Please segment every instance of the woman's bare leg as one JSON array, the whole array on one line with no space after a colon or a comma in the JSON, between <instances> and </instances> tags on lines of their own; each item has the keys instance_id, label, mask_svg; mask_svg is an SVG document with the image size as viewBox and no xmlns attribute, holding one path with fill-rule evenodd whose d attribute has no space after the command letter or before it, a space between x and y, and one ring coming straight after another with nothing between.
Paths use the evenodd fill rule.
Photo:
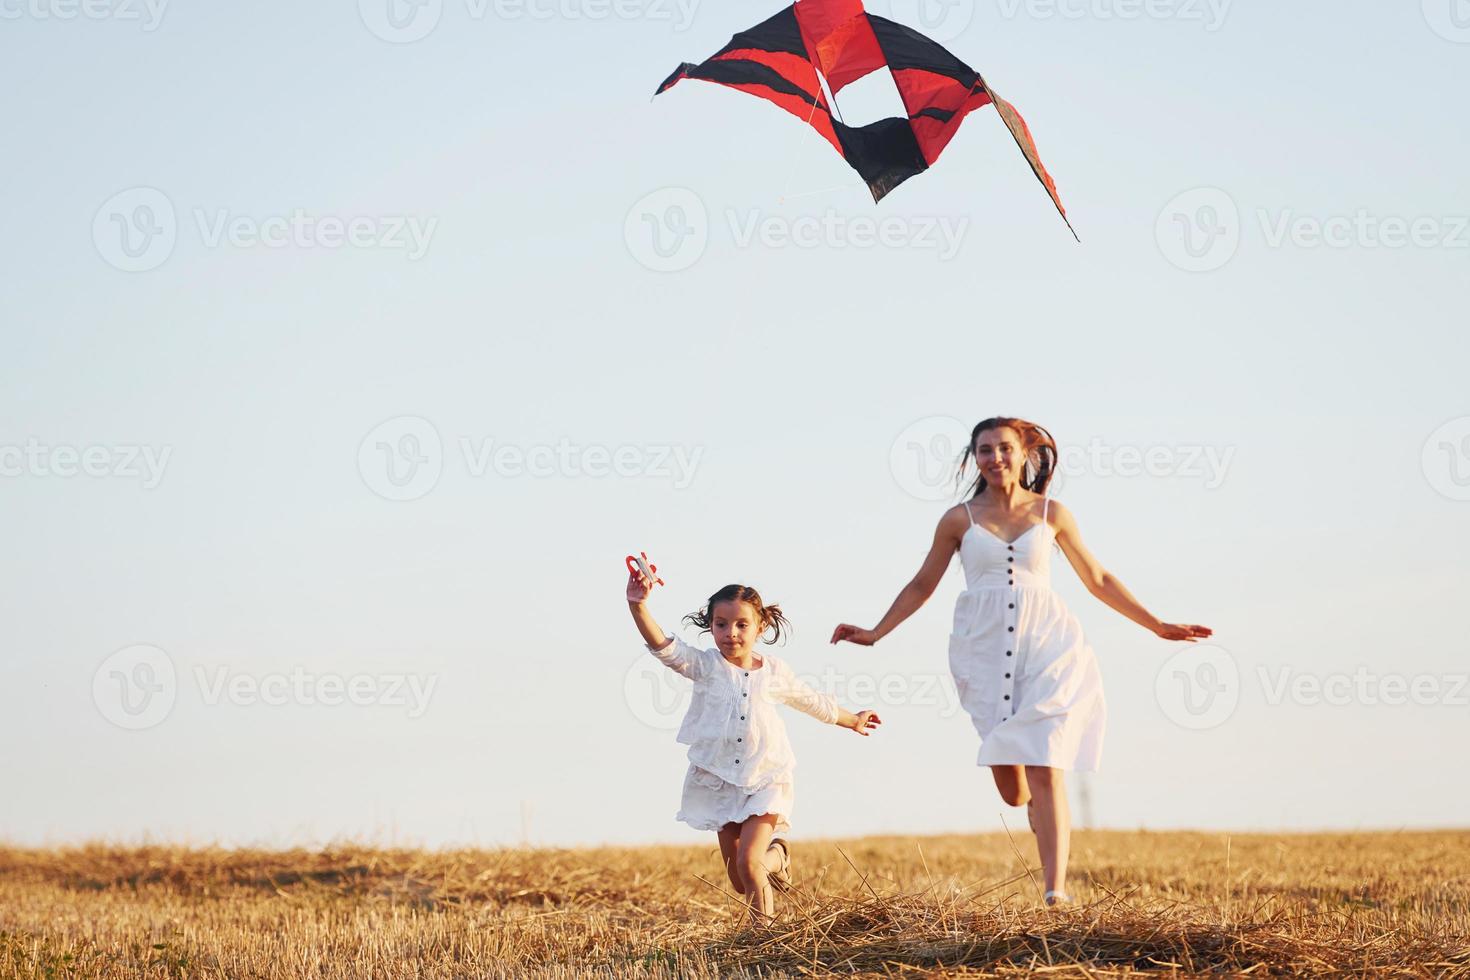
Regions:
<instances>
[{"instance_id":1,"label":"woman's bare leg","mask_svg":"<svg viewBox=\"0 0 1470 980\"><path fill-rule=\"evenodd\" d=\"M1034 816L1037 845L1042 865L1046 890L1065 894L1070 842L1070 815L1065 789L1065 774L1063 770L1037 766L1025 766L1026 783L1034 800Z\"/></svg>"},{"instance_id":2,"label":"woman's bare leg","mask_svg":"<svg viewBox=\"0 0 1470 980\"><path fill-rule=\"evenodd\" d=\"M761 922L774 914L774 898L768 875L780 867L780 855L770 851L777 818L773 813L749 817L741 827L735 859L736 870L743 877L744 891L753 918Z\"/></svg>"},{"instance_id":3,"label":"woman's bare leg","mask_svg":"<svg viewBox=\"0 0 1470 980\"><path fill-rule=\"evenodd\" d=\"M1030 801L1031 795L1024 773L1023 767L1018 765L991 766L994 781L1004 802L1011 806L1024 806Z\"/></svg>"}]
</instances>

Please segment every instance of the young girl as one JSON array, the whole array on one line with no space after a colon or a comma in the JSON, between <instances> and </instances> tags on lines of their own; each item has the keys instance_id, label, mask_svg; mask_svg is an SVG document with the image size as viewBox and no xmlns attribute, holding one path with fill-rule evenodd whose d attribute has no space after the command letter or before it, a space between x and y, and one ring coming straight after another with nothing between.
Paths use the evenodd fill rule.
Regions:
<instances>
[{"instance_id":1,"label":"young girl","mask_svg":"<svg viewBox=\"0 0 1470 980\"><path fill-rule=\"evenodd\" d=\"M679 819L699 830L715 830L730 883L747 900L752 917L758 922L774 914L773 886L784 887L791 881L789 844L774 834L788 832L794 799L794 760L783 723L774 706L780 702L830 724L835 723L865 736L882 722L874 711L847 712L831 698L798 680L784 660L753 650L758 638L773 644L790 626L778 606L764 604L755 588L731 584L717 591L700 611L684 620L713 636L717 650L700 650L664 633L645 606L653 582L637 570L629 575L626 593L632 616L650 652L664 664L694 682L693 697L678 734L678 741L690 746Z\"/></svg>"},{"instance_id":2,"label":"young girl","mask_svg":"<svg viewBox=\"0 0 1470 980\"><path fill-rule=\"evenodd\" d=\"M968 585L956 602L948 659L958 694L982 740L977 763L990 768L1001 798L1011 806L1026 805L1043 867L1046 905L1070 901L1065 890L1071 828L1063 772L1096 770L1100 760L1106 710L1096 659L1079 623L1049 584L1052 546L1058 546L1093 596L1163 639L1191 642L1213 635L1207 626L1162 622L1151 613L1084 547L1075 518L1060 504L1051 507L1047 491L1057 457L1056 443L1043 427L1021 419L997 416L978 423L960 460L960 478L971 461L979 471L964 501L943 514L922 567L872 630L841 623L831 639L872 646L912 615L932 594L957 551Z\"/></svg>"}]
</instances>

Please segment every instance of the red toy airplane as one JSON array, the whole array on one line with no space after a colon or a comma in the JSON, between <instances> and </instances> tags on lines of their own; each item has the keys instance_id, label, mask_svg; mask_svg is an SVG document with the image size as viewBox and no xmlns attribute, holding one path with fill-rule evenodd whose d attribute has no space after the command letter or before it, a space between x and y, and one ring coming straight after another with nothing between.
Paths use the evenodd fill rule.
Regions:
<instances>
[{"instance_id":1,"label":"red toy airplane","mask_svg":"<svg viewBox=\"0 0 1470 980\"><path fill-rule=\"evenodd\" d=\"M639 556L628 555L624 561L631 574L641 574L659 585L665 585L664 581L660 578L654 577L658 566L651 564L648 560L646 553L640 551Z\"/></svg>"}]
</instances>

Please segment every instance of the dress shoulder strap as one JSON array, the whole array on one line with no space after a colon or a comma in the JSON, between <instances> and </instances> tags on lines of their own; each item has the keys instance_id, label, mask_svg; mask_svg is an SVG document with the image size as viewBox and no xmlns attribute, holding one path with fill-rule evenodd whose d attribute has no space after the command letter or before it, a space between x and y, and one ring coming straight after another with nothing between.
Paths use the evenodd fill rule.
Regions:
<instances>
[{"instance_id":1,"label":"dress shoulder strap","mask_svg":"<svg viewBox=\"0 0 1470 980\"><path fill-rule=\"evenodd\" d=\"M1044 526L1047 522L1047 512L1049 505L1049 495L1044 494L1043 499L1043 509L1042 522Z\"/></svg>"},{"instance_id":2,"label":"dress shoulder strap","mask_svg":"<svg viewBox=\"0 0 1470 980\"><path fill-rule=\"evenodd\" d=\"M963 501L962 507L963 506L969 519L971 525L974 526L975 522L972 511L970 507L970 501Z\"/></svg>"}]
</instances>

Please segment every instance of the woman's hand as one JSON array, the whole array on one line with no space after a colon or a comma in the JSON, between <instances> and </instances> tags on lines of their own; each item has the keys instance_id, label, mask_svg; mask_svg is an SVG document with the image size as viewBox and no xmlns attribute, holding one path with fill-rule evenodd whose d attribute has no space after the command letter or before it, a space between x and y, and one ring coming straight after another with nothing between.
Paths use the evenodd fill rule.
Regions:
<instances>
[{"instance_id":1,"label":"woman's hand","mask_svg":"<svg viewBox=\"0 0 1470 980\"><path fill-rule=\"evenodd\" d=\"M640 572L630 572L626 594L628 602L635 605L643 603L650 594L654 583Z\"/></svg>"},{"instance_id":2,"label":"woman's hand","mask_svg":"<svg viewBox=\"0 0 1470 980\"><path fill-rule=\"evenodd\" d=\"M830 643L834 644L845 641L865 646L873 646L879 638L875 631L841 623L834 631Z\"/></svg>"},{"instance_id":3,"label":"woman's hand","mask_svg":"<svg viewBox=\"0 0 1470 980\"><path fill-rule=\"evenodd\" d=\"M845 726L865 737L869 735L871 729L875 729L881 724L881 720L873 710L864 710L851 717L851 723Z\"/></svg>"},{"instance_id":4,"label":"woman's hand","mask_svg":"<svg viewBox=\"0 0 1470 980\"><path fill-rule=\"evenodd\" d=\"M1210 637L1213 631L1207 627L1197 625L1161 623L1153 631L1160 637L1167 640L1193 642L1197 639Z\"/></svg>"}]
</instances>

